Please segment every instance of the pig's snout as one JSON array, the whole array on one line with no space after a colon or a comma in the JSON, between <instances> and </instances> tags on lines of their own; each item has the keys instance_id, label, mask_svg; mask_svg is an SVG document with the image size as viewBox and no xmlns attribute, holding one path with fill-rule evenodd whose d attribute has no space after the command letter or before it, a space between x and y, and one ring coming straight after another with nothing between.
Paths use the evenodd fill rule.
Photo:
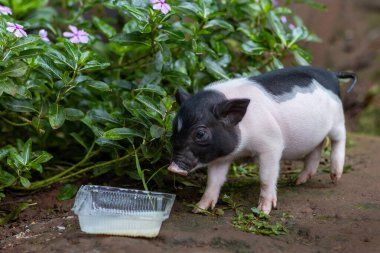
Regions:
<instances>
[{"instance_id":1,"label":"pig's snout","mask_svg":"<svg viewBox=\"0 0 380 253\"><path fill-rule=\"evenodd\" d=\"M183 176L187 176L188 175L188 171L185 170L180 168L175 162L173 162L169 165L168 170L170 171L174 173L175 173L179 174Z\"/></svg>"}]
</instances>

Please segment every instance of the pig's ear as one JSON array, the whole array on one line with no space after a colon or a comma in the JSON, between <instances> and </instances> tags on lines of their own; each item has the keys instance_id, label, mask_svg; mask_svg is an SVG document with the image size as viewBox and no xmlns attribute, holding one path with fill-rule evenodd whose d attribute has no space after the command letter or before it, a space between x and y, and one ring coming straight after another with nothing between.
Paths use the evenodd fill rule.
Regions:
<instances>
[{"instance_id":1,"label":"pig's ear","mask_svg":"<svg viewBox=\"0 0 380 253\"><path fill-rule=\"evenodd\" d=\"M243 118L245 114L250 101L249 99L233 99L229 100L226 100L217 104L214 108L214 113L216 117L217 118L224 121L226 124L231 125L235 125L239 123Z\"/></svg>"},{"instance_id":2,"label":"pig's ear","mask_svg":"<svg viewBox=\"0 0 380 253\"><path fill-rule=\"evenodd\" d=\"M182 105L186 100L190 98L191 95L183 91L179 90L178 90L175 95L176 101L179 105Z\"/></svg>"}]
</instances>

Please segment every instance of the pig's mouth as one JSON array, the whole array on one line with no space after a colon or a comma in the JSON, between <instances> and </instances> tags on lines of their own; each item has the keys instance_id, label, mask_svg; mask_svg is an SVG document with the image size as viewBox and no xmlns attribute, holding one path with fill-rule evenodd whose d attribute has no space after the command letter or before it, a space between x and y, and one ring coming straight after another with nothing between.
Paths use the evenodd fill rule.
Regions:
<instances>
[{"instance_id":1,"label":"pig's mouth","mask_svg":"<svg viewBox=\"0 0 380 253\"><path fill-rule=\"evenodd\" d=\"M179 174L183 176L187 176L188 175L188 171L185 170L180 168L175 162L173 162L169 165L168 170L170 171L174 173L175 173Z\"/></svg>"}]
</instances>

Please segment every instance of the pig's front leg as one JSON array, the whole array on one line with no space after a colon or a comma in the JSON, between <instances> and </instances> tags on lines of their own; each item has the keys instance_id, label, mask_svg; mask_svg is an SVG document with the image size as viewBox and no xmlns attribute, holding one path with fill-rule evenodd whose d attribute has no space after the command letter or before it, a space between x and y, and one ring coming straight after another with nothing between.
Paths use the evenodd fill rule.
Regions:
<instances>
[{"instance_id":1,"label":"pig's front leg","mask_svg":"<svg viewBox=\"0 0 380 253\"><path fill-rule=\"evenodd\" d=\"M277 204L277 187L276 187L280 169L280 162L282 151L278 150L273 150L259 155L260 175L260 192L259 203L258 208L264 212L264 213L269 214L272 208L276 208Z\"/></svg>"},{"instance_id":2,"label":"pig's front leg","mask_svg":"<svg viewBox=\"0 0 380 253\"><path fill-rule=\"evenodd\" d=\"M208 174L207 185L204 193L201 199L198 203L196 208L193 209L193 212L196 213L200 212L209 208L213 209L217 203L221 188L226 180L226 178L231 162L213 162L208 165Z\"/></svg>"}]
</instances>

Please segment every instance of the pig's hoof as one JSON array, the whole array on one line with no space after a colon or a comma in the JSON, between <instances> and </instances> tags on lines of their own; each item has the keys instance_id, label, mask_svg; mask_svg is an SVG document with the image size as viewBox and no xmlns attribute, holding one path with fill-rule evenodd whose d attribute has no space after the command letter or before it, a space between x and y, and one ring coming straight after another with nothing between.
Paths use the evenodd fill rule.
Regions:
<instances>
[{"instance_id":1,"label":"pig's hoof","mask_svg":"<svg viewBox=\"0 0 380 253\"><path fill-rule=\"evenodd\" d=\"M258 209L262 211L266 214L269 214L271 212L272 208L272 206L275 210L277 206L277 199L275 198L269 199L271 198L266 198L260 197L258 208Z\"/></svg>"},{"instance_id":2,"label":"pig's hoof","mask_svg":"<svg viewBox=\"0 0 380 253\"><path fill-rule=\"evenodd\" d=\"M335 184L337 183L341 176L342 175L337 173L331 172L330 175L330 177L333 183Z\"/></svg>"},{"instance_id":3,"label":"pig's hoof","mask_svg":"<svg viewBox=\"0 0 380 253\"><path fill-rule=\"evenodd\" d=\"M308 173L301 173L298 177L296 183L296 185L298 185L306 183L311 177L312 176Z\"/></svg>"},{"instance_id":4,"label":"pig's hoof","mask_svg":"<svg viewBox=\"0 0 380 253\"><path fill-rule=\"evenodd\" d=\"M201 200L192 211L194 213L201 213L208 210L209 208L214 209L215 206L217 201L213 200L204 200L206 201Z\"/></svg>"}]
</instances>

